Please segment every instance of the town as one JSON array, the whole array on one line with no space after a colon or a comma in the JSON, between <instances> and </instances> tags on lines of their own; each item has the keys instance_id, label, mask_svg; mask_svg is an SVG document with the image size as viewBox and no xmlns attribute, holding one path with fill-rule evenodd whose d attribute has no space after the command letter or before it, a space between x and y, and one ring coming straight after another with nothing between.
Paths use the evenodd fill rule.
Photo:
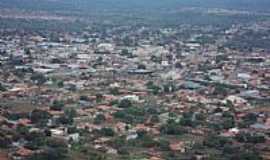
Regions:
<instances>
[{"instance_id":1,"label":"town","mask_svg":"<svg viewBox=\"0 0 270 160\"><path fill-rule=\"evenodd\" d=\"M90 26L79 32L63 32L43 31L35 32L6 29L0 29L0 159L25 160L59 160L63 159L94 160L234 160L270 160L270 53L270 31L270 21L262 21L251 25L243 23L226 27L210 25L200 26L185 24L176 26L152 27L144 24L113 26L105 26L99 30Z\"/></svg>"}]
</instances>

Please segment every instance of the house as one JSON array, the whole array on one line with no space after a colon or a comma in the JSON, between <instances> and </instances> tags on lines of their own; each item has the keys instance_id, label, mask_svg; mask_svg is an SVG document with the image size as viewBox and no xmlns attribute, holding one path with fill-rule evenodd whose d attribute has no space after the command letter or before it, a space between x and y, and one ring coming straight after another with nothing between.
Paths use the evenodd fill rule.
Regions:
<instances>
[{"instance_id":1,"label":"house","mask_svg":"<svg viewBox=\"0 0 270 160\"><path fill-rule=\"evenodd\" d=\"M240 130L236 128L233 128L229 129L229 130L222 133L221 132L221 136L228 137L233 137L237 135L240 131Z\"/></svg>"},{"instance_id":2,"label":"house","mask_svg":"<svg viewBox=\"0 0 270 160\"><path fill-rule=\"evenodd\" d=\"M94 139L94 144L103 145L111 140L111 138L103 137L100 138L95 140Z\"/></svg>"},{"instance_id":3,"label":"house","mask_svg":"<svg viewBox=\"0 0 270 160\"><path fill-rule=\"evenodd\" d=\"M20 148L15 152L15 156L18 157L26 158L27 157L31 156L34 152L32 150L22 147Z\"/></svg>"},{"instance_id":4,"label":"house","mask_svg":"<svg viewBox=\"0 0 270 160\"><path fill-rule=\"evenodd\" d=\"M95 53L101 54L105 54L112 53L113 52L115 47L114 46L113 44L107 43L100 43L97 47Z\"/></svg>"},{"instance_id":5,"label":"house","mask_svg":"<svg viewBox=\"0 0 270 160\"><path fill-rule=\"evenodd\" d=\"M23 119L19 119L17 124L19 125L28 126L32 123L30 119L25 118Z\"/></svg>"},{"instance_id":6,"label":"house","mask_svg":"<svg viewBox=\"0 0 270 160\"><path fill-rule=\"evenodd\" d=\"M67 140L70 141L75 142L79 142L80 135L78 134L80 133L72 133L74 134L70 134L67 136Z\"/></svg>"},{"instance_id":7,"label":"house","mask_svg":"<svg viewBox=\"0 0 270 160\"><path fill-rule=\"evenodd\" d=\"M126 99L131 101L138 102L139 101L139 97L135 95L127 95L119 99L122 100Z\"/></svg>"},{"instance_id":8,"label":"house","mask_svg":"<svg viewBox=\"0 0 270 160\"><path fill-rule=\"evenodd\" d=\"M96 106L95 108L101 111L110 111L112 107L107 105L98 105L100 106Z\"/></svg>"},{"instance_id":9,"label":"house","mask_svg":"<svg viewBox=\"0 0 270 160\"><path fill-rule=\"evenodd\" d=\"M149 75L155 72L150 70L144 69L131 69L127 71L129 74L136 75L136 74L139 75Z\"/></svg>"},{"instance_id":10,"label":"house","mask_svg":"<svg viewBox=\"0 0 270 160\"><path fill-rule=\"evenodd\" d=\"M0 124L4 123L5 121L6 123L6 118L3 116L1 116L1 110L0 113Z\"/></svg>"},{"instance_id":11,"label":"house","mask_svg":"<svg viewBox=\"0 0 270 160\"><path fill-rule=\"evenodd\" d=\"M182 141L177 141L170 143L170 145L169 146L172 151L179 152L183 153L186 152L185 143Z\"/></svg>"},{"instance_id":12,"label":"house","mask_svg":"<svg viewBox=\"0 0 270 160\"><path fill-rule=\"evenodd\" d=\"M117 122L115 125L115 131L118 133L124 133L126 130L128 125L125 123L121 122Z\"/></svg>"},{"instance_id":13,"label":"house","mask_svg":"<svg viewBox=\"0 0 270 160\"><path fill-rule=\"evenodd\" d=\"M139 138L138 137L138 135L136 131L134 130L130 130L126 138L126 140L131 140Z\"/></svg>"},{"instance_id":14,"label":"house","mask_svg":"<svg viewBox=\"0 0 270 160\"><path fill-rule=\"evenodd\" d=\"M107 147L107 154L117 154L119 152L115 149L110 147Z\"/></svg>"},{"instance_id":15,"label":"house","mask_svg":"<svg viewBox=\"0 0 270 160\"><path fill-rule=\"evenodd\" d=\"M144 131L149 132L150 130L151 129L143 124L137 124L133 129L137 131Z\"/></svg>"},{"instance_id":16,"label":"house","mask_svg":"<svg viewBox=\"0 0 270 160\"><path fill-rule=\"evenodd\" d=\"M8 154L3 151L0 151L0 160L9 160Z\"/></svg>"},{"instance_id":17,"label":"house","mask_svg":"<svg viewBox=\"0 0 270 160\"><path fill-rule=\"evenodd\" d=\"M65 136L65 130L61 128L62 129L50 129L50 131L53 137L58 137Z\"/></svg>"},{"instance_id":18,"label":"house","mask_svg":"<svg viewBox=\"0 0 270 160\"><path fill-rule=\"evenodd\" d=\"M249 105L247 100L245 100L245 99L238 96L232 95L231 95L227 97L224 102L226 104L230 103L236 107L238 108L236 109L246 109L248 106Z\"/></svg>"},{"instance_id":19,"label":"house","mask_svg":"<svg viewBox=\"0 0 270 160\"><path fill-rule=\"evenodd\" d=\"M265 124L257 123L254 124L249 127L255 130L269 130L270 128L270 126Z\"/></svg>"},{"instance_id":20,"label":"house","mask_svg":"<svg viewBox=\"0 0 270 160\"><path fill-rule=\"evenodd\" d=\"M152 157L148 160L163 160L165 159L161 159L163 158L152 156L154 157Z\"/></svg>"}]
</instances>

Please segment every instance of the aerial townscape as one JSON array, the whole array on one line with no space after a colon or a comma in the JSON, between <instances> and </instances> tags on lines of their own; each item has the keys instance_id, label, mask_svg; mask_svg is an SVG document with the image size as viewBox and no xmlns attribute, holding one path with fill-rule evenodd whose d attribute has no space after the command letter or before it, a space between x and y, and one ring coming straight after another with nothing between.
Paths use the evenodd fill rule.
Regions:
<instances>
[{"instance_id":1,"label":"aerial townscape","mask_svg":"<svg viewBox=\"0 0 270 160\"><path fill-rule=\"evenodd\" d=\"M218 3L214 0L205 0L208 4L201 3L197 0L175 0L169 1L155 0L129 0L88 0L0 0L0 160L270 160L270 2L266 0L258 0L256 4L248 0L219 0L225 3Z\"/></svg>"}]
</instances>

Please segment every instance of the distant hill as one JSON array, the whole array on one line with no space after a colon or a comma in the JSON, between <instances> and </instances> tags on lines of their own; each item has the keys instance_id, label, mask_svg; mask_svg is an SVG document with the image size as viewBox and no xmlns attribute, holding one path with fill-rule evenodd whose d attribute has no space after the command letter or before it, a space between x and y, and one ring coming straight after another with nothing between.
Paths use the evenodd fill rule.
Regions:
<instances>
[{"instance_id":1,"label":"distant hill","mask_svg":"<svg viewBox=\"0 0 270 160\"><path fill-rule=\"evenodd\" d=\"M106 24L121 25L134 24L160 26L177 26L180 24L207 25L216 25L224 27L239 23L246 23L269 19L270 21L270 0L0 0L0 14L5 15L5 16L0 17L0 28L23 28L32 30L35 29L39 30L48 29L59 30L57 29L67 30L71 28L71 30L81 30L82 27L91 24ZM208 14L209 8L213 8L241 10L265 12L269 12L269 14L261 13L252 14L250 15L240 14L232 16L229 14ZM44 21L44 19L38 19L39 16L36 16L38 12L42 12L46 16L53 17L57 16L64 17L71 19L75 18L77 20L70 22L65 20L56 22L52 20ZM30 19L26 16L22 18L17 18L13 15L20 15L25 13L31 15L35 15L36 19ZM1 12L1 9L8 9L11 14L7 16L5 12Z\"/></svg>"},{"instance_id":2,"label":"distant hill","mask_svg":"<svg viewBox=\"0 0 270 160\"><path fill-rule=\"evenodd\" d=\"M31 10L42 10L59 11L63 10L68 11L66 10L73 11L82 11L101 10L99 11L106 10L131 10L150 9L154 10L159 9L164 9L182 7L199 7L214 8L237 9L245 10L262 11L270 11L270 0L0 0L0 8L13 8Z\"/></svg>"}]
</instances>

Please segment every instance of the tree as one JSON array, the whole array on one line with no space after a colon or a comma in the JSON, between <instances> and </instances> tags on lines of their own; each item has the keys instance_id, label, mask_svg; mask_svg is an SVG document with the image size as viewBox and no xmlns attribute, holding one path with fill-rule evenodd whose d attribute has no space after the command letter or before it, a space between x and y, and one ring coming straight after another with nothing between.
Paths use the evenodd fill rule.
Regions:
<instances>
[{"instance_id":1,"label":"tree","mask_svg":"<svg viewBox=\"0 0 270 160\"><path fill-rule=\"evenodd\" d=\"M28 134L29 130L29 127L27 127L23 125L18 125L16 129L16 132L21 135L25 135Z\"/></svg>"},{"instance_id":2,"label":"tree","mask_svg":"<svg viewBox=\"0 0 270 160\"><path fill-rule=\"evenodd\" d=\"M182 118L180 121L180 125L193 127L194 126L196 125L196 122L189 118Z\"/></svg>"},{"instance_id":3,"label":"tree","mask_svg":"<svg viewBox=\"0 0 270 160\"><path fill-rule=\"evenodd\" d=\"M41 131L31 131L33 132L29 132L25 137L25 139L29 142L26 145L26 147L32 150L36 150L40 148L45 145L46 145L47 137L45 137L45 133Z\"/></svg>"},{"instance_id":4,"label":"tree","mask_svg":"<svg viewBox=\"0 0 270 160\"><path fill-rule=\"evenodd\" d=\"M205 121L206 120L206 116L202 113L199 113L195 115L196 120L199 121Z\"/></svg>"},{"instance_id":5,"label":"tree","mask_svg":"<svg viewBox=\"0 0 270 160\"><path fill-rule=\"evenodd\" d=\"M127 50L129 49L122 49L121 51L121 55L129 57L132 57L132 53Z\"/></svg>"},{"instance_id":6,"label":"tree","mask_svg":"<svg viewBox=\"0 0 270 160\"><path fill-rule=\"evenodd\" d=\"M103 62L103 58L102 57L98 57L96 61L99 65L100 64Z\"/></svg>"},{"instance_id":7,"label":"tree","mask_svg":"<svg viewBox=\"0 0 270 160\"><path fill-rule=\"evenodd\" d=\"M63 116L59 117L58 122L62 124L72 124L74 122L73 118L74 119L75 116L76 118L77 113L75 109L73 108L69 108L65 109L65 114Z\"/></svg>"},{"instance_id":8,"label":"tree","mask_svg":"<svg viewBox=\"0 0 270 160\"><path fill-rule=\"evenodd\" d=\"M160 139L158 143L159 148L163 151L169 151L170 149L170 145L169 147L170 143L168 140L164 139Z\"/></svg>"},{"instance_id":9,"label":"tree","mask_svg":"<svg viewBox=\"0 0 270 160\"><path fill-rule=\"evenodd\" d=\"M249 113L243 117L243 121L246 126L253 124L257 122L257 115L254 113Z\"/></svg>"},{"instance_id":10,"label":"tree","mask_svg":"<svg viewBox=\"0 0 270 160\"><path fill-rule=\"evenodd\" d=\"M125 112L123 111L118 111L116 112L112 115L116 118L120 119L124 119L126 116Z\"/></svg>"},{"instance_id":11,"label":"tree","mask_svg":"<svg viewBox=\"0 0 270 160\"><path fill-rule=\"evenodd\" d=\"M64 109L66 110L64 111L66 116L72 118L76 117L77 115L77 111L73 108L66 108L68 109Z\"/></svg>"},{"instance_id":12,"label":"tree","mask_svg":"<svg viewBox=\"0 0 270 160\"><path fill-rule=\"evenodd\" d=\"M260 134L252 133L241 132L235 137L238 142L245 143L264 143L266 140L265 136Z\"/></svg>"},{"instance_id":13,"label":"tree","mask_svg":"<svg viewBox=\"0 0 270 160\"><path fill-rule=\"evenodd\" d=\"M146 134L139 138L139 139L141 142L142 147L151 148L157 146L158 146L158 142L156 141L150 136Z\"/></svg>"},{"instance_id":14,"label":"tree","mask_svg":"<svg viewBox=\"0 0 270 160\"><path fill-rule=\"evenodd\" d=\"M120 93L119 88L117 87L112 87L114 88L110 88L110 93L113 95L119 95Z\"/></svg>"},{"instance_id":15,"label":"tree","mask_svg":"<svg viewBox=\"0 0 270 160\"><path fill-rule=\"evenodd\" d=\"M262 160L262 159L258 153L251 151L242 151L238 152L239 153L233 155L231 159L232 160Z\"/></svg>"},{"instance_id":16,"label":"tree","mask_svg":"<svg viewBox=\"0 0 270 160\"><path fill-rule=\"evenodd\" d=\"M25 56L26 55L31 56L31 50L28 48L24 49Z\"/></svg>"},{"instance_id":17,"label":"tree","mask_svg":"<svg viewBox=\"0 0 270 160\"><path fill-rule=\"evenodd\" d=\"M221 84L217 84L214 89L214 93L212 93L218 95L227 96L229 93L230 89L225 85Z\"/></svg>"},{"instance_id":18,"label":"tree","mask_svg":"<svg viewBox=\"0 0 270 160\"><path fill-rule=\"evenodd\" d=\"M230 118L226 118L222 121L224 122L221 124L223 128L223 129L227 129L234 128L235 127L235 123L234 119Z\"/></svg>"},{"instance_id":19,"label":"tree","mask_svg":"<svg viewBox=\"0 0 270 160\"><path fill-rule=\"evenodd\" d=\"M63 88L64 86L64 82L61 80L57 82L57 86L60 88Z\"/></svg>"},{"instance_id":20,"label":"tree","mask_svg":"<svg viewBox=\"0 0 270 160\"><path fill-rule=\"evenodd\" d=\"M67 115L63 115L61 116L57 119L58 123L67 125L71 125L74 121L72 117L68 117Z\"/></svg>"},{"instance_id":21,"label":"tree","mask_svg":"<svg viewBox=\"0 0 270 160\"><path fill-rule=\"evenodd\" d=\"M159 56L152 55L151 57L151 61L155 62L156 63L161 63L162 62L162 58Z\"/></svg>"},{"instance_id":22,"label":"tree","mask_svg":"<svg viewBox=\"0 0 270 160\"><path fill-rule=\"evenodd\" d=\"M36 73L32 75L30 79L37 85L40 86L44 84L47 80L47 78L42 74Z\"/></svg>"},{"instance_id":23,"label":"tree","mask_svg":"<svg viewBox=\"0 0 270 160\"><path fill-rule=\"evenodd\" d=\"M62 101L54 100L52 106L51 105L50 109L58 111L61 111L62 110L64 106L64 102Z\"/></svg>"},{"instance_id":24,"label":"tree","mask_svg":"<svg viewBox=\"0 0 270 160\"><path fill-rule=\"evenodd\" d=\"M223 153L228 154L237 154L239 152L239 148L238 148L233 145L229 144L225 144L223 148Z\"/></svg>"},{"instance_id":25,"label":"tree","mask_svg":"<svg viewBox=\"0 0 270 160\"><path fill-rule=\"evenodd\" d=\"M197 125L196 121L193 120L193 113L189 112L185 112L184 111L183 116L180 121L180 123L179 121L180 125L187 126L191 126L192 127Z\"/></svg>"},{"instance_id":26,"label":"tree","mask_svg":"<svg viewBox=\"0 0 270 160\"><path fill-rule=\"evenodd\" d=\"M55 64L59 64L63 63L63 60L62 60L58 58L53 58L51 61L51 63Z\"/></svg>"},{"instance_id":27,"label":"tree","mask_svg":"<svg viewBox=\"0 0 270 160\"><path fill-rule=\"evenodd\" d=\"M122 55L128 55L129 53L128 49L122 49L121 52Z\"/></svg>"},{"instance_id":28,"label":"tree","mask_svg":"<svg viewBox=\"0 0 270 160\"><path fill-rule=\"evenodd\" d=\"M131 101L127 99L123 99L123 101L122 99L118 105L119 108L127 108L132 107L132 102Z\"/></svg>"},{"instance_id":29,"label":"tree","mask_svg":"<svg viewBox=\"0 0 270 160\"><path fill-rule=\"evenodd\" d=\"M99 124L103 123L106 119L106 117L102 114L98 114L94 119L94 124Z\"/></svg>"},{"instance_id":30,"label":"tree","mask_svg":"<svg viewBox=\"0 0 270 160\"><path fill-rule=\"evenodd\" d=\"M183 67L181 63L182 62L178 62L175 64L175 68L182 69Z\"/></svg>"},{"instance_id":31,"label":"tree","mask_svg":"<svg viewBox=\"0 0 270 160\"><path fill-rule=\"evenodd\" d=\"M231 140L228 138L219 136L217 135L211 134L209 135L205 138L203 142L205 146L207 146L211 148L221 148L225 146L227 144L231 144Z\"/></svg>"},{"instance_id":32,"label":"tree","mask_svg":"<svg viewBox=\"0 0 270 160\"><path fill-rule=\"evenodd\" d=\"M156 85L151 81L149 81L149 83L148 81L146 85L147 89L151 90L154 95L156 95L161 91L161 87L160 87Z\"/></svg>"},{"instance_id":33,"label":"tree","mask_svg":"<svg viewBox=\"0 0 270 160\"><path fill-rule=\"evenodd\" d=\"M5 148L9 147L12 143L12 139L9 137L5 136L1 136L0 139L0 148Z\"/></svg>"},{"instance_id":34,"label":"tree","mask_svg":"<svg viewBox=\"0 0 270 160\"><path fill-rule=\"evenodd\" d=\"M42 148L42 152L37 152L27 159L30 160L47 160L51 159L63 160L67 158L68 150L67 146L68 147L66 143L58 139L53 139L50 138L46 139L46 145L44 146L39 147Z\"/></svg>"},{"instance_id":35,"label":"tree","mask_svg":"<svg viewBox=\"0 0 270 160\"><path fill-rule=\"evenodd\" d=\"M0 82L0 91L3 92L7 90Z\"/></svg>"},{"instance_id":36,"label":"tree","mask_svg":"<svg viewBox=\"0 0 270 160\"><path fill-rule=\"evenodd\" d=\"M138 69L140 69L145 70L146 68L147 67L143 64L139 64L137 68Z\"/></svg>"},{"instance_id":37,"label":"tree","mask_svg":"<svg viewBox=\"0 0 270 160\"><path fill-rule=\"evenodd\" d=\"M103 95L99 93L97 94L96 95L96 102L99 103L103 100Z\"/></svg>"},{"instance_id":38,"label":"tree","mask_svg":"<svg viewBox=\"0 0 270 160\"><path fill-rule=\"evenodd\" d=\"M47 123L48 119L52 116L46 111L37 109L35 109L31 112L30 116L30 120L34 123L44 124Z\"/></svg>"},{"instance_id":39,"label":"tree","mask_svg":"<svg viewBox=\"0 0 270 160\"><path fill-rule=\"evenodd\" d=\"M88 96L84 95L81 95L80 98L81 101L89 101L90 100Z\"/></svg>"},{"instance_id":40,"label":"tree","mask_svg":"<svg viewBox=\"0 0 270 160\"><path fill-rule=\"evenodd\" d=\"M160 93L161 88L158 86L153 86L151 89L153 94L156 95L159 93Z\"/></svg>"},{"instance_id":41,"label":"tree","mask_svg":"<svg viewBox=\"0 0 270 160\"><path fill-rule=\"evenodd\" d=\"M183 128L178 124L174 122L175 123L168 123L164 125L160 128L161 133L171 135L181 135L187 132L186 131L184 128Z\"/></svg>"},{"instance_id":42,"label":"tree","mask_svg":"<svg viewBox=\"0 0 270 160\"><path fill-rule=\"evenodd\" d=\"M152 118L150 120L152 124L155 124L160 122L159 116L158 115L154 115L150 117Z\"/></svg>"},{"instance_id":43,"label":"tree","mask_svg":"<svg viewBox=\"0 0 270 160\"><path fill-rule=\"evenodd\" d=\"M111 137L113 137L115 134L113 129L111 128L103 128L100 130L100 134L104 136Z\"/></svg>"},{"instance_id":44,"label":"tree","mask_svg":"<svg viewBox=\"0 0 270 160\"><path fill-rule=\"evenodd\" d=\"M164 85L163 84L163 89L165 93L167 93L174 92L176 89L175 85L173 83L169 83Z\"/></svg>"}]
</instances>

